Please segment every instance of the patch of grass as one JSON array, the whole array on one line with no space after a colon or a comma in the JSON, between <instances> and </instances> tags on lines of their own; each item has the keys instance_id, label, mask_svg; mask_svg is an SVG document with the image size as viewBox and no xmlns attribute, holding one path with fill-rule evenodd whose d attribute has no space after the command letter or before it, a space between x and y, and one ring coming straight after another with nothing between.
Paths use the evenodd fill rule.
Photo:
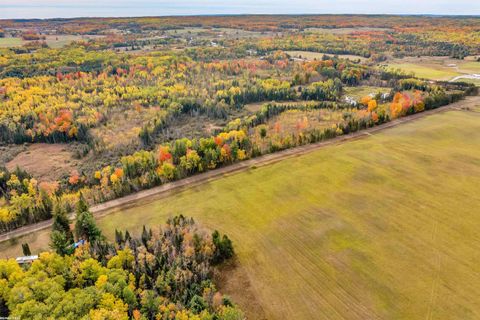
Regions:
<instances>
[{"instance_id":1,"label":"patch of grass","mask_svg":"<svg viewBox=\"0 0 480 320\"><path fill-rule=\"evenodd\" d=\"M345 95L349 96L357 100L360 100L361 98L370 94L385 93L391 92L391 88L376 87L366 86L359 86L357 87L345 87L344 90Z\"/></svg>"},{"instance_id":2,"label":"patch of grass","mask_svg":"<svg viewBox=\"0 0 480 320\"><path fill-rule=\"evenodd\" d=\"M421 318L444 319L480 319L480 290L478 261L480 242L478 237L480 198L478 189L480 178L480 114L473 112L450 111L420 119L359 140L324 148L308 154L237 174L117 210L99 219L98 223L109 238L113 237L115 228L141 232L141 226L162 223L166 217L182 213L193 217L202 224L228 234L234 242L240 267L248 276L255 301L261 305L267 319L417 319ZM19 239L18 243L29 242L32 249L47 248L46 231ZM1 244L0 251L3 256L20 252L19 243L14 247ZM239 284L228 293L234 300L246 288Z\"/></svg>"},{"instance_id":3,"label":"patch of grass","mask_svg":"<svg viewBox=\"0 0 480 320\"><path fill-rule=\"evenodd\" d=\"M461 70L468 73L480 73L480 62L474 61L469 61L467 62L462 62L459 66L460 70Z\"/></svg>"},{"instance_id":4,"label":"patch of grass","mask_svg":"<svg viewBox=\"0 0 480 320\"><path fill-rule=\"evenodd\" d=\"M52 48L62 48L68 45L74 41L81 41L79 40L87 41L90 39L96 39L104 37L105 36L99 35L68 35L64 34L66 35L47 35L45 40L48 46Z\"/></svg>"},{"instance_id":5,"label":"patch of grass","mask_svg":"<svg viewBox=\"0 0 480 320\"><path fill-rule=\"evenodd\" d=\"M379 32L394 31L394 30L390 28L370 27L363 27L347 28L349 27L343 28L318 28L314 27L312 28L306 28L305 30L306 32L315 33L320 33L337 34L341 35L346 34L350 34L358 32Z\"/></svg>"},{"instance_id":6,"label":"patch of grass","mask_svg":"<svg viewBox=\"0 0 480 320\"><path fill-rule=\"evenodd\" d=\"M412 63L394 63L387 66L390 68L400 69L408 73L413 72L416 77L435 80L449 80L454 77L461 74L453 69L448 69L441 66L428 66Z\"/></svg>"},{"instance_id":7,"label":"patch of grass","mask_svg":"<svg viewBox=\"0 0 480 320\"><path fill-rule=\"evenodd\" d=\"M413 72L418 77L435 80L450 80L457 76L478 73L480 73L480 62L473 61L459 60L443 57L419 57L421 58L408 57L410 58L398 59L388 63L388 68L397 68L407 72Z\"/></svg>"},{"instance_id":8,"label":"patch of grass","mask_svg":"<svg viewBox=\"0 0 480 320\"><path fill-rule=\"evenodd\" d=\"M306 105L306 101L261 101L263 102L258 102L246 104L244 105L244 109L245 109L250 113L254 113L261 110L262 106L269 103L274 103L278 105L289 105L302 106Z\"/></svg>"},{"instance_id":9,"label":"patch of grass","mask_svg":"<svg viewBox=\"0 0 480 320\"><path fill-rule=\"evenodd\" d=\"M23 42L24 41L20 38L0 38L0 48L8 48L13 47L22 46Z\"/></svg>"},{"instance_id":10,"label":"patch of grass","mask_svg":"<svg viewBox=\"0 0 480 320\"><path fill-rule=\"evenodd\" d=\"M322 59L324 55L334 56L334 54L330 54L322 53L311 51L284 51L292 57L298 58L302 58L308 60L320 60ZM363 61L368 60L364 57L355 55L350 55L344 54L346 55L336 55L340 58L347 59L354 61L358 61L357 60Z\"/></svg>"},{"instance_id":11,"label":"patch of grass","mask_svg":"<svg viewBox=\"0 0 480 320\"><path fill-rule=\"evenodd\" d=\"M464 82L473 84L477 86L477 87L480 86L480 79L470 79L462 78L457 81L462 82Z\"/></svg>"},{"instance_id":12,"label":"patch of grass","mask_svg":"<svg viewBox=\"0 0 480 320\"><path fill-rule=\"evenodd\" d=\"M54 48L61 48L69 44L74 41L84 40L100 38L104 36L90 35L81 35L83 36L75 35L47 35L45 41L49 47ZM24 45L30 41L25 41L21 38L0 38L0 48L18 47Z\"/></svg>"}]
</instances>

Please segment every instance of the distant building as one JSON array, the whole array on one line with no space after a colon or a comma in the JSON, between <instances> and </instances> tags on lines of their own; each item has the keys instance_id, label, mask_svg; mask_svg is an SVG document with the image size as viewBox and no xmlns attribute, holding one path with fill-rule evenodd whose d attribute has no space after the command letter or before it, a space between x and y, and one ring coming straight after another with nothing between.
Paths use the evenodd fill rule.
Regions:
<instances>
[{"instance_id":1,"label":"distant building","mask_svg":"<svg viewBox=\"0 0 480 320\"><path fill-rule=\"evenodd\" d=\"M29 263L30 265L34 261L38 259L38 255L35 255L31 256L25 256L17 257L16 260L17 263L20 264L20 265Z\"/></svg>"},{"instance_id":2,"label":"distant building","mask_svg":"<svg viewBox=\"0 0 480 320\"><path fill-rule=\"evenodd\" d=\"M76 248L80 246L85 244L85 240L82 239L77 242L73 244L72 243L73 248Z\"/></svg>"},{"instance_id":3,"label":"distant building","mask_svg":"<svg viewBox=\"0 0 480 320\"><path fill-rule=\"evenodd\" d=\"M345 98L345 102L351 105L352 106L356 107L358 104L358 102L354 99L352 97L346 96Z\"/></svg>"},{"instance_id":4,"label":"distant building","mask_svg":"<svg viewBox=\"0 0 480 320\"><path fill-rule=\"evenodd\" d=\"M298 57L292 57L291 60L294 61L298 61L300 62L307 61L307 59Z\"/></svg>"}]
</instances>

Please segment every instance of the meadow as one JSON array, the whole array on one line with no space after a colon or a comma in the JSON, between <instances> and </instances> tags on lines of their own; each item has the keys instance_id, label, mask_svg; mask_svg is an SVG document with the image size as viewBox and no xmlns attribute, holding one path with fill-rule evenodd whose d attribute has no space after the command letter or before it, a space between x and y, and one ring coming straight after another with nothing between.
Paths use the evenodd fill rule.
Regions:
<instances>
[{"instance_id":1,"label":"meadow","mask_svg":"<svg viewBox=\"0 0 480 320\"><path fill-rule=\"evenodd\" d=\"M23 40L20 38L0 38L0 48L7 48L20 46L23 44Z\"/></svg>"},{"instance_id":2,"label":"meadow","mask_svg":"<svg viewBox=\"0 0 480 320\"><path fill-rule=\"evenodd\" d=\"M361 86L363 87L346 87L344 91L344 94L356 100L356 101L360 101L362 97L372 95L374 96L379 93L383 94L385 93L389 93L389 88L375 87L365 86Z\"/></svg>"},{"instance_id":3,"label":"meadow","mask_svg":"<svg viewBox=\"0 0 480 320\"><path fill-rule=\"evenodd\" d=\"M459 76L473 74L480 74L480 62L468 60L459 60L442 57L409 57L411 58L395 59L387 63L388 68L392 68L399 69L407 73L413 73L416 77L434 80L449 81Z\"/></svg>"},{"instance_id":4,"label":"meadow","mask_svg":"<svg viewBox=\"0 0 480 320\"><path fill-rule=\"evenodd\" d=\"M181 213L194 217L198 223L227 233L232 238L237 254L237 264L229 269L236 277L228 277L219 287L242 307L252 319L319 319L475 319L480 317L480 286L477 280L480 270L478 263L480 242L478 238L480 197L478 191L480 176L480 113L473 111L450 111L426 117L352 142L330 146L311 153L247 171L116 210L96 220L107 236L113 238L115 228L132 230L137 235L143 226L162 223L167 217ZM47 249L48 230L16 240L20 243L27 241L33 250ZM0 245L2 257L18 254L18 247L4 243Z\"/></svg>"},{"instance_id":5,"label":"meadow","mask_svg":"<svg viewBox=\"0 0 480 320\"><path fill-rule=\"evenodd\" d=\"M45 43L51 48L56 48L54 49L62 48L66 46L75 41L82 41L80 40L86 41L92 39L100 39L104 36L94 35L46 35ZM31 41L26 41L19 37L7 37L3 38L0 38L0 48L9 48L20 47L27 44L31 43Z\"/></svg>"},{"instance_id":6,"label":"meadow","mask_svg":"<svg viewBox=\"0 0 480 320\"><path fill-rule=\"evenodd\" d=\"M284 51L292 57L300 59L309 60L322 60L322 58L326 55L332 56L329 54L311 51L300 51L296 50L298 51ZM367 59L361 56L355 55L343 54L339 54L341 55L336 55L340 58L355 61L365 62Z\"/></svg>"}]
</instances>

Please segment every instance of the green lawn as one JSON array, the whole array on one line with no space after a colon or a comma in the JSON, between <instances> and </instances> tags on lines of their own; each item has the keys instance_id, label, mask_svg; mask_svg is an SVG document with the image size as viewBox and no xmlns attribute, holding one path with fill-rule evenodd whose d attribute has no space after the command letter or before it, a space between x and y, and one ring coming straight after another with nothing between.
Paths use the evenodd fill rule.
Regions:
<instances>
[{"instance_id":1,"label":"green lawn","mask_svg":"<svg viewBox=\"0 0 480 320\"><path fill-rule=\"evenodd\" d=\"M269 319L480 319L480 112L450 111L424 118L375 134L367 138L324 148L312 153L233 175L119 210L98 220L107 236L112 237L115 227L139 232L144 224L154 225L162 222L169 216L181 213L193 217L203 225L225 232L233 239L240 265L234 273L246 276L242 281L235 279L221 286L247 310L252 305L245 297L257 302L264 308L260 316ZM41 232L19 240L29 242L33 248L45 247L48 232ZM13 249L2 244L0 250L3 255L13 255ZM250 314L252 319L258 318L257 314Z\"/></svg>"}]
</instances>

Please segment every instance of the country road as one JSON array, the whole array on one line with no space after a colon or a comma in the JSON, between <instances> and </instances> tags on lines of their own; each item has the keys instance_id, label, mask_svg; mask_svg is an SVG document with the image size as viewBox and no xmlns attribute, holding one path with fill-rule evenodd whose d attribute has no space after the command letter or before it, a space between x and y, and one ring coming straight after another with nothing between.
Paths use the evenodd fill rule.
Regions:
<instances>
[{"instance_id":1,"label":"country road","mask_svg":"<svg viewBox=\"0 0 480 320\"><path fill-rule=\"evenodd\" d=\"M305 154L324 147L370 136L371 134L391 128L403 123L408 122L434 114L451 110L461 110L476 106L480 106L480 96L470 96L463 100L437 109L431 110L394 120L390 122L347 135L341 136L325 141L301 146L247 160L189 177L181 180L168 183L160 186L145 190L120 198L108 201L90 208L91 212L96 215L104 214L108 214L108 210L114 209L139 200L166 193L185 187L196 186L211 180L220 178L226 175L247 170L254 166L261 166L269 164L293 157ZM0 243L18 237L48 228L52 225L52 219L22 227L4 234L0 235ZM71 218L75 218L72 213Z\"/></svg>"}]
</instances>

